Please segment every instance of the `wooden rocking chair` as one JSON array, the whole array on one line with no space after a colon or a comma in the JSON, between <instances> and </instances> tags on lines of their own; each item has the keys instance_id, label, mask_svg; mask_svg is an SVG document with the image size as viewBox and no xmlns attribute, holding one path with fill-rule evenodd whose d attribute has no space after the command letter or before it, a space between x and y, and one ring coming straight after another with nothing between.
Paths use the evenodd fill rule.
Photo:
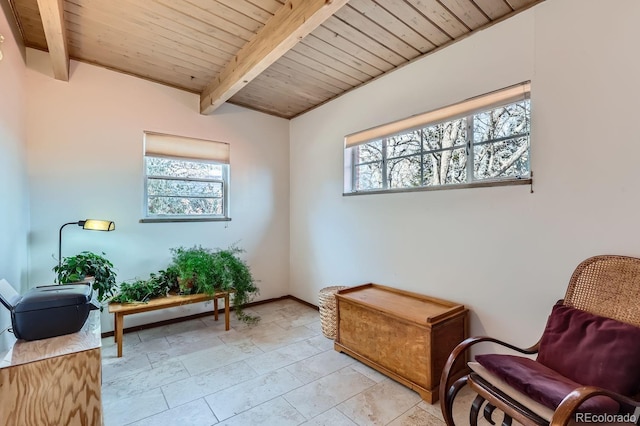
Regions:
<instances>
[{"instance_id":1,"label":"wooden rocking chair","mask_svg":"<svg viewBox=\"0 0 640 426\"><path fill-rule=\"evenodd\" d=\"M578 265L570 280L565 298L555 306L542 338L532 347L523 349L490 337L476 337L465 340L454 349L445 365L440 383L440 402L445 421L448 426L455 426L452 412L453 402L460 389L467 384L478 394L470 409L469 425L476 426L482 407L483 417L493 425L492 414L496 408L504 413L503 426L511 425L512 419L524 425L545 425L557 426L590 421L613 423L624 421L640 425L640 298L640 259L630 257L606 255L589 258ZM492 342L526 355L539 353L537 360L513 355L481 355L467 365L472 369L469 374L454 381L454 364L465 361L468 348L482 342Z\"/></svg>"}]
</instances>

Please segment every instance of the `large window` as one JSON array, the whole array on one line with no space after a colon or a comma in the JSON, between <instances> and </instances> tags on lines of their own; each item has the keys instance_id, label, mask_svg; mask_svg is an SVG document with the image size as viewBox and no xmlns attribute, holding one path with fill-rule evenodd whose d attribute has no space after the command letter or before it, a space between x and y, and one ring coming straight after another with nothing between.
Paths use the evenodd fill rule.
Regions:
<instances>
[{"instance_id":1,"label":"large window","mask_svg":"<svg viewBox=\"0 0 640 426\"><path fill-rule=\"evenodd\" d=\"M345 193L353 193L402 190L413 188L431 188L451 185L466 186L509 183L530 181L529 147L530 119L529 82L423 114L347 136L345 152Z\"/></svg>"},{"instance_id":2,"label":"large window","mask_svg":"<svg viewBox=\"0 0 640 426\"><path fill-rule=\"evenodd\" d=\"M145 132L145 197L144 208L146 220L228 220L229 147L226 143Z\"/></svg>"}]
</instances>

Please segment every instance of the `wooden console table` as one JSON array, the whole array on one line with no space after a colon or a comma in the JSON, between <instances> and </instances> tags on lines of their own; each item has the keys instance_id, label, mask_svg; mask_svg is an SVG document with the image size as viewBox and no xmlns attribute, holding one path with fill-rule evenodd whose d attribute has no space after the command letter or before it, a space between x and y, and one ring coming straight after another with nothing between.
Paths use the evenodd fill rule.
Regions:
<instances>
[{"instance_id":1,"label":"wooden console table","mask_svg":"<svg viewBox=\"0 0 640 426\"><path fill-rule=\"evenodd\" d=\"M0 399L2 406L0 413L0 425L102 425L101 384L101 350L100 311L92 311L80 332L41 340L31 341L17 340L7 354L0 362Z\"/></svg>"},{"instance_id":2,"label":"wooden console table","mask_svg":"<svg viewBox=\"0 0 640 426\"><path fill-rule=\"evenodd\" d=\"M225 314L225 330L230 330L230 307L229 305L230 295L234 291L218 291L212 295L206 294L178 295L170 295L163 297L152 299L145 303L110 303L108 306L108 312L114 314L114 338L117 345L117 357L122 357L123 335L123 328L124 316L134 314L179 306L212 300L214 305L214 317L217 322L218 318L218 299L224 298Z\"/></svg>"},{"instance_id":3,"label":"wooden console table","mask_svg":"<svg viewBox=\"0 0 640 426\"><path fill-rule=\"evenodd\" d=\"M438 400L438 386L442 370L449 355L455 346L468 336L468 312L463 305L375 284L366 284L341 290L336 294L337 310L337 335L334 346L337 351L344 352L419 393L422 398L431 404Z\"/></svg>"}]
</instances>

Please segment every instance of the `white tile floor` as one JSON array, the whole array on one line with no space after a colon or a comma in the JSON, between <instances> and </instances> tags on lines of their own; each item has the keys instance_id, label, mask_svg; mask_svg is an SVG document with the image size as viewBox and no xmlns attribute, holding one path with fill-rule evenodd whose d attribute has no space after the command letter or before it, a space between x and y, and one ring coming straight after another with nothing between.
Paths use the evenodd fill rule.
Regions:
<instances>
[{"instance_id":1,"label":"white tile floor","mask_svg":"<svg viewBox=\"0 0 640 426\"><path fill-rule=\"evenodd\" d=\"M113 338L103 339L103 407L106 426L131 425L266 425L275 426L298 425L345 425L444 426L438 404L430 405L421 400L418 394L349 357L334 351L333 341L322 336L318 311L292 300L284 300L252 307L250 312L261 316L260 323L252 327L236 321L232 313L231 330L225 332L223 319L215 323L212 316L126 334L124 340L124 356L117 359ZM467 424L467 414L473 395L467 392L460 399L460 409L456 408L456 415L461 425Z\"/></svg>"}]
</instances>

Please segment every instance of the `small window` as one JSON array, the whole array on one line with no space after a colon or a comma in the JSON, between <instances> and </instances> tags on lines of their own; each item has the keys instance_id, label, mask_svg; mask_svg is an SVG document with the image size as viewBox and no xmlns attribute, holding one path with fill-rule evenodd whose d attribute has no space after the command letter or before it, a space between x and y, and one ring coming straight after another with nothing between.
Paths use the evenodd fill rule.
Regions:
<instances>
[{"instance_id":1,"label":"small window","mask_svg":"<svg viewBox=\"0 0 640 426\"><path fill-rule=\"evenodd\" d=\"M228 220L229 176L229 147L227 143L145 132L145 184L144 221L175 220Z\"/></svg>"},{"instance_id":2,"label":"small window","mask_svg":"<svg viewBox=\"0 0 640 426\"><path fill-rule=\"evenodd\" d=\"M529 158L530 138L530 87L529 82L468 100L464 102L350 135L345 138L345 193L361 193L425 188L483 186L490 182L495 184L524 183L530 182L531 173Z\"/></svg>"}]
</instances>

